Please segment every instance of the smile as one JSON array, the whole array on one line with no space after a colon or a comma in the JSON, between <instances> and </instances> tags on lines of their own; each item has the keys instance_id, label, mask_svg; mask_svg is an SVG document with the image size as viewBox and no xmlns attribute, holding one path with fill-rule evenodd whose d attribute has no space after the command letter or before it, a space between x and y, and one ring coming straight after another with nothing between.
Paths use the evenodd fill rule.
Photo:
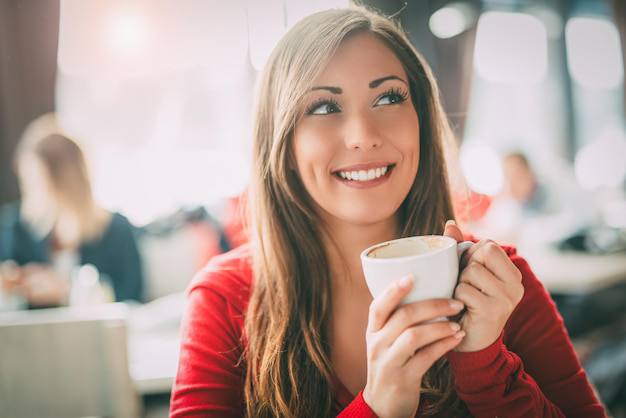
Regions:
<instances>
[{"instance_id":1,"label":"smile","mask_svg":"<svg viewBox=\"0 0 626 418\"><path fill-rule=\"evenodd\" d=\"M333 173L334 176L343 183L350 186L362 188L363 187L371 187L376 186L386 181L389 177L395 166L395 164L391 164L378 167L373 167L366 170L365 169L355 170L341 170Z\"/></svg>"}]
</instances>

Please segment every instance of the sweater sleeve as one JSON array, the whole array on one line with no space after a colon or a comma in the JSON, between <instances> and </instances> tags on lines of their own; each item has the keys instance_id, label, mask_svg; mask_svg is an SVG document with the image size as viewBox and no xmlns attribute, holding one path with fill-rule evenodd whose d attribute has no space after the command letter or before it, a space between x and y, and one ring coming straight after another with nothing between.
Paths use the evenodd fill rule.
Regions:
<instances>
[{"instance_id":1,"label":"sweater sleeve","mask_svg":"<svg viewBox=\"0 0 626 418\"><path fill-rule=\"evenodd\" d=\"M363 397L362 391L360 391L353 401L346 406L337 416L337 418L378 418L369 406L365 401Z\"/></svg>"},{"instance_id":2,"label":"sweater sleeve","mask_svg":"<svg viewBox=\"0 0 626 418\"><path fill-rule=\"evenodd\" d=\"M242 352L239 332L231 320L238 314L222 295L208 287L195 287L189 292L188 303L182 325L181 344L178 370L172 393L170 407L170 416L174 418L187 417L209 417L232 418L244 416L243 391L243 368L237 367Z\"/></svg>"},{"instance_id":3,"label":"sweater sleeve","mask_svg":"<svg viewBox=\"0 0 626 418\"><path fill-rule=\"evenodd\" d=\"M587 418L606 417L603 407L596 397L576 356L561 317L547 292L533 274L525 260L513 255L512 260L522 273L525 295L509 319L501 337L489 347L477 352L450 352L447 357L455 378L455 384L458 395L465 403L475 418L500 416L514 417L574 417Z\"/></svg>"}]
</instances>

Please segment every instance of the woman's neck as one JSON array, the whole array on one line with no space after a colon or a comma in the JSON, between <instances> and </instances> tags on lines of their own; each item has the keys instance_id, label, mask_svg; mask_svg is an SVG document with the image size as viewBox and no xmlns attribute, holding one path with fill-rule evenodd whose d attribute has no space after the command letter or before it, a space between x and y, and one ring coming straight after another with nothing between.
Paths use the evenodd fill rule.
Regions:
<instances>
[{"instance_id":1,"label":"woman's neck","mask_svg":"<svg viewBox=\"0 0 626 418\"><path fill-rule=\"evenodd\" d=\"M367 290L361 265L360 255L363 250L375 244L397 238L398 227L396 217L392 218L373 224L365 225L351 224L335 218L326 221L332 240L328 236L325 240L329 261L333 287L338 288L347 288L353 290Z\"/></svg>"}]
</instances>

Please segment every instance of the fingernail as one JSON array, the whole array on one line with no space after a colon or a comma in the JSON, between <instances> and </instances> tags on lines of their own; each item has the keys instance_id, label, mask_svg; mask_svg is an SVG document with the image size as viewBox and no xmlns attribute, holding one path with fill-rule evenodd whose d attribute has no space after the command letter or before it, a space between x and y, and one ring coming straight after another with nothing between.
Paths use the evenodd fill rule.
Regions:
<instances>
[{"instance_id":1,"label":"fingernail","mask_svg":"<svg viewBox=\"0 0 626 418\"><path fill-rule=\"evenodd\" d=\"M453 335L457 339L462 339L465 335L466 334L465 331L460 331Z\"/></svg>"},{"instance_id":2,"label":"fingernail","mask_svg":"<svg viewBox=\"0 0 626 418\"><path fill-rule=\"evenodd\" d=\"M404 288L408 287L409 286L413 283L414 279L412 275L409 275L403 278L399 281L399 285Z\"/></svg>"},{"instance_id":3,"label":"fingernail","mask_svg":"<svg viewBox=\"0 0 626 418\"><path fill-rule=\"evenodd\" d=\"M456 224L455 220L451 219L447 221L445 225L446 226L452 225L456 225Z\"/></svg>"},{"instance_id":4,"label":"fingernail","mask_svg":"<svg viewBox=\"0 0 626 418\"><path fill-rule=\"evenodd\" d=\"M451 329L454 331L458 331L460 330L460 326L459 324L455 322L451 322L450 325Z\"/></svg>"},{"instance_id":5,"label":"fingernail","mask_svg":"<svg viewBox=\"0 0 626 418\"><path fill-rule=\"evenodd\" d=\"M459 311L464 308L464 304L459 301L455 300L451 300L450 303L451 308L457 311Z\"/></svg>"}]
</instances>

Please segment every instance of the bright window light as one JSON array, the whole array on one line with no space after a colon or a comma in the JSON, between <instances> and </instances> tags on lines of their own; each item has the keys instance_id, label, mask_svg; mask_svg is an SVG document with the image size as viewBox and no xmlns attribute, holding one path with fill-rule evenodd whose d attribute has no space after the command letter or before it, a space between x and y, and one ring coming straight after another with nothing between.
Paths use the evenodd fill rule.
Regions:
<instances>
[{"instance_id":1,"label":"bright window light","mask_svg":"<svg viewBox=\"0 0 626 418\"><path fill-rule=\"evenodd\" d=\"M539 4L535 4L525 9L526 13L530 15L535 16L542 22L546 30L548 38L551 40L555 40L560 38L563 31L563 21L559 13L549 6Z\"/></svg>"},{"instance_id":2,"label":"bright window light","mask_svg":"<svg viewBox=\"0 0 626 418\"><path fill-rule=\"evenodd\" d=\"M250 57L252 65L257 71L261 71L275 46L285 32L286 28L286 23L285 12L282 0L267 0L262 2L258 1L249 2L247 6Z\"/></svg>"},{"instance_id":3,"label":"bright window light","mask_svg":"<svg viewBox=\"0 0 626 418\"><path fill-rule=\"evenodd\" d=\"M145 22L139 15L128 12L112 16L108 23L108 36L111 47L117 52L128 53L136 52L145 43L146 33Z\"/></svg>"},{"instance_id":4,"label":"bright window light","mask_svg":"<svg viewBox=\"0 0 626 418\"><path fill-rule=\"evenodd\" d=\"M122 209L132 222L137 225L143 225L160 216L167 215L188 204L203 204L210 205L228 197L237 195L245 190L249 176L249 161L239 152L216 149L212 150L179 150L174 147L164 149L140 149L123 153L115 150L102 150L93 168L96 199L110 209Z\"/></svg>"},{"instance_id":5,"label":"bright window light","mask_svg":"<svg viewBox=\"0 0 626 418\"><path fill-rule=\"evenodd\" d=\"M566 39L568 67L573 79L582 86L593 89L611 89L619 86L623 80L623 68L619 34L614 24L606 19L577 17L568 20L565 31Z\"/></svg>"},{"instance_id":6,"label":"bright window light","mask_svg":"<svg viewBox=\"0 0 626 418\"><path fill-rule=\"evenodd\" d=\"M265 0L255 2L251 1L247 3L248 27L250 50L250 57L253 67L258 71L262 70L269 56L279 40L290 27L306 16L320 11L334 8L347 7L349 0L320 0L315 2L307 0Z\"/></svg>"},{"instance_id":7,"label":"bright window light","mask_svg":"<svg viewBox=\"0 0 626 418\"><path fill-rule=\"evenodd\" d=\"M622 200L615 201L609 202L603 205L602 212L603 219L606 225L615 228L626 229L626 201Z\"/></svg>"},{"instance_id":8,"label":"bright window light","mask_svg":"<svg viewBox=\"0 0 626 418\"><path fill-rule=\"evenodd\" d=\"M500 159L494 149L485 144L477 143L462 146L460 158L462 170L470 188L476 192L488 195L495 195L503 188L503 174Z\"/></svg>"},{"instance_id":9,"label":"bright window light","mask_svg":"<svg viewBox=\"0 0 626 418\"><path fill-rule=\"evenodd\" d=\"M250 71L246 12L243 1L198 0L175 2L168 0L99 1L61 0L57 81L56 86L56 110L62 125L69 134L84 144L90 158L95 196L104 207L121 211L137 224L143 224L186 205L211 204L241 193L249 180L249 148L253 78Z\"/></svg>"},{"instance_id":10,"label":"bright window light","mask_svg":"<svg viewBox=\"0 0 626 418\"><path fill-rule=\"evenodd\" d=\"M195 70L204 72L210 88L234 82L241 77L248 63L248 38L245 8L241 1L222 2L218 0L176 2L166 0L101 1L61 0L58 57L58 64L61 72L90 79L126 79L175 73L181 70Z\"/></svg>"},{"instance_id":11,"label":"bright window light","mask_svg":"<svg viewBox=\"0 0 626 418\"><path fill-rule=\"evenodd\" d=\"M349 0L318 0L314 1L308 0L284 0L287 14L287 26L288 28L292 26L303 18L309 15L320 11L337 8L344 8L349 6Z\"/></svg>"},{"instance_id":12,"label":"bright window light","mask_svg":"<svg viewBox=\"0 0 626 418\"><path fill-rule=\"evenodd\" d=\"M441 39L447 39L458 35L465 31L471 26L475 16L473 9L469 6L463 3L453 3L438 10L432 14L429 20L429 27L432 33L437 37Z\"/></svg>"},{"instance_id":13,"label":"bright window light","mask_svg":"<svg viewBox=\"0 0 626 418\"><path fill-rule=\"evenodd\" d=\"M602 187L616 187L620 185L626 177L626 139L621 131L616 129L609 131L581 149L576 156L575 163L575 172L578 183L584 188L590 190Z\"/></svg>"},{"instance_id":14,"label":"bright window light","mask_svg":"<svg viewBox=\"0 0 626 418\"><path fill-rule=\"evenodd\" d=\"M486 12L480 16L476 35L474 63L477 73L486 80L496 83L517 84L532 84L540 82L545 78L547 71L547 34L543 23L537 18L528 14L504 12Z\"/></svg>"}]
</instances>

